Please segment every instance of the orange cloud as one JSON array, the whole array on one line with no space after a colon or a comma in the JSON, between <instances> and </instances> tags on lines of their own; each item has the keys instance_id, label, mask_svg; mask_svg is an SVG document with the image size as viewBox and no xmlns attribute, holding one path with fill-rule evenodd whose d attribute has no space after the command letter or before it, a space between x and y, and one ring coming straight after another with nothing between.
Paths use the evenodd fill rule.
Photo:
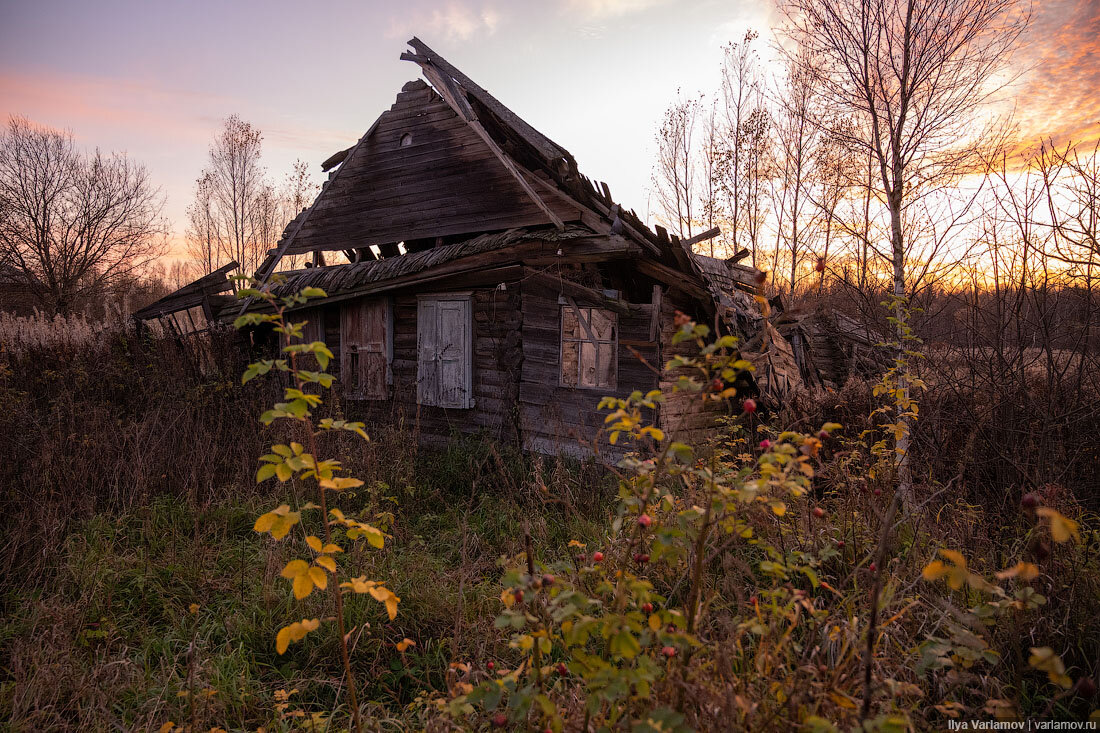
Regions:
<instances>
[{"instance_id":1,"label":"orange cloud","mask_svg":"<svg viewBox=\"0 0 1100 733\"><path fill-rule=\"evenodd\" d=\"M1100 3L1095 0L1044 0L1038 7L1018 62L1025 69L1017 99L1017 106L1021 137L1026 142L1042 137L1052 138L1057 143L1094 141L1100 133Z\"/></svg>"}]
</instances>

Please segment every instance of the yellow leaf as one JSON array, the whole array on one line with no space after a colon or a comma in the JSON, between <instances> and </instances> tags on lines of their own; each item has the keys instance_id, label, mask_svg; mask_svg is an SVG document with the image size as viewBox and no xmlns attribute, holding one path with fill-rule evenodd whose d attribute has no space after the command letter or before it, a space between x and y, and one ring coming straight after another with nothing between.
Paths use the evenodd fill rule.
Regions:
<instances>
[{"instance_id":1,"label":"yellow leaf","mask_svg":"<svg viewBox=\"0 0 1100 733\"><path fill-rule=\"evenodd\" d=\"M337 509L331 509L330 514L339 522L345 521L345 515L341 510Z\"/></svg>"},{"instance_id":2,"label":"yellow leaf","mask_svg":"<svg viewBox=\"0 0 1100 733\"><path fill-rule=\"evenodd\" d=\"M398 651L403 653L405 651L410 647L416 645L415 641L414 641L405 637L402 641L397 643L396 647Z\"/></svg>"},{"instance_id":3,"label":"yellow leaf","mask_svg":"<svg viewBox=\"0 0 1100 733\"><path fill-rule=\"evenodd\" d=\"M966 561L963 555L957 551L945 549L940 549L939 554L954 564L966 568Z\"/></svg>"},{"instance_id":4,"label":"yellow leaf","mask_svg":"<svg viewBox=\"0 0 1100 733\"><path fill-rule=\"evenodd\" d=\"M296 599L301 599L307 597L312 591L313 587L313 583L309 576L308 573L294 577L293 584L293 593Z\"/></svg>"},{"instance_id":5,"label":"yellow leaf","mask_svg":"<svg viewBox=\"0 0 1100 733\"><path fill-rule=\"evenodd\" d=\"M278 518L278 516L271 511L260 516L256 521L254 525L254 531L259 532L267 532L271 530Z\"/></svg>"},{"instance_id":6,"label":"yellow leaf","mask_svg":"<svg viewBox=\"0 0 1100 733\"><path fill-rule=\"evenodd\" d=\"M1046 671L1051 682L1067 689L1072 685L1072 681L1065 673L1065 666L1060 657L1049 646L1039 648L1030 648L1031 654L1029 658L1029 664L1033 667L1042 671Z\"/></svg>"},{"instance_id":7,"label":"yellow leaf","mask_svg":"<svg viewBox=\"0 0 1100 733\"><path fill-rule=\"evenodd\" d=\"M1014 566L1003 571L996 573L996 577L1003 579L1017 577L1024 582L1032 580L1037 577L1039 573L1039 569L1037 565L1030 563L1021 561Z\"/></svg>"},{"instance_id":8,"label":"yellow leaf","mask_svg":"<svg viewBox=\"0 0 1100 733\"><path fill-rule=\"evenodd\" d=\"M941 560L935 560L926 565L922 572L922 576L926 581L933 582L943 577L948 571L947 566Z\"/></svg>"},{"instance_id":9,"label":"yellow leaf","mask_svg":"<svg viewBox=\"0 0 1100 733\"><path fill-rule=\"evenodd\" d=\"M172 721L168 721L159 728L159 733L169 733L176 728L176 724Z\"/></svg>"},{"instance_id":10,"label":"yellow leaf","mask_svg":"<svg viewBox=\"0 0 1100 733\"><path fill-rule=\"evenodd\" d=\"M323 555L316 558L315 563L320 566L326 568L329 572L336 573L336 562L331 556Z\"/></svg>"},{"instance_id":11,"label":"yellow leaf","mask_svg":"<svg viewBox=\"0 0 1100 733\"><path fill-rule=\"evenodd\" d=\"M846 709L857 709L857 704L851 698L844 694L836 691L831 691L827 694L833 701L835 703L839 706Z\"/></svg>"},{"instance_id":12,"label":"yellow leaf","mask_svg":"<svg viewBox=\"0 0 1100 733\"><path fill-rule=\"evenodd\" d=\"M309 566L304 560L298 559L289 561L281 572L281 576L288 579L293 579L303 575L308 572Z\"/></svg>"},{"instance_id":13,"label":"yellow leaf","mask_svg":"<svg viewBox=\"0 0 1100 733\"><path fill-rule=\"evenodd\" d=\"M318 553L322 552L322 543L320 539L315 536L311 535L306 538L307 543L311 549Z\"/></svg>"},{"instance_id":14,"label":"yellow leaf","mask_svg":"<svg viewBox=\"0 0 1100 733\"><path fill-rule=\"evenodd\" d=\"M293 475L293 471L285 463L281 463L275 465L276 476L280 482L284 482L290 479Z\"/></svg>"},{"instance_id":15,"label":"yellow leaf","mask_svg":"<svg viewBox=\"0 0 1100 733\"><path fill-rule=\"evenodd\" d=\"M658 614L654 613L649 616L648 621L648 625L651 630L655 632L659 631L663 625L661 620Z\"/></svg>"},{"instance_id":16,"label":"yellow leaf","mask_svg":"<svg viewBox=\"0 0 1100 733\"><path fill-rule=\"evenodd\" d=\"M304 639L305 635L319 627L319 619L303 619L302 621L293 623L283 628L277 633L276 642L276 648L279 655L284 654L290 643Z\"/></svg>"},{"instance_id":17,"label":"yellow leaf","mask_svg":"<svg viewBox=\"0 0 1100 733\"><path fill-rule=\"evenodd\" d=\"M324 570L319 567L314 566L314 567L309 568L308 574L313 584L319 588L324 589L327 587L327 576L324 571Z\"/></svg>"},{"instance_id":18,"label":"yellow leaf","mask_svg":"<svg viewBox=\"0 0 1100 733\"><path fill-rule=\"evenodd\" d=\"M343 552L342 548L335 544L330 543L323 546L321 551L326 554L330 554Z\"/></svg>"},{"instance_id":19,"label":"yellow leaf","mask_svg":"<svg viewBox=\"0 0 1100 733\"><path fill-rule=\"evenodd\" d=\"M195 603L191 603L189 607L189 612L193 615L197 615L200 608L199 604Z\"/></svg>"},{"instance_id":20,"label":"yellow leaf","mask_svg":"<svg viewBox=\"0 0 1100 733\"><path fill-rule=\"evenodd\" d=\"M784 502L778 501L773 501L769 503L769 504L774 514L781 517L785 515L786 511L786 506Z\"/></svg>"},{"instance_id":21,"label":"yellow leaf","mask_svg":"<svg viewBox=\"0 0 1100 733\"><path fill-rule=\"evenodd\" d=\"M1078 532L1078 523L1066 517L1057 511L1048 507L1039 507L1036 511L1037 515L1049 518L1051 525L1051 531L1053 539L1057 542L1062 543L1067 542L1071 537L1079 542L1080 538Z\"/></svg>"},{"instance_id":22,"label":"yellow leaf","mask_svg":"<svg viewBox=\"0 0 1100 733\"><path fill-rule=\"evenodd\" d=\"M320 479L320 486L325 489L340 490L355 488L362 486L364 482L359 479L344 477L342 478Z\"/></svg>"}]
</instances>

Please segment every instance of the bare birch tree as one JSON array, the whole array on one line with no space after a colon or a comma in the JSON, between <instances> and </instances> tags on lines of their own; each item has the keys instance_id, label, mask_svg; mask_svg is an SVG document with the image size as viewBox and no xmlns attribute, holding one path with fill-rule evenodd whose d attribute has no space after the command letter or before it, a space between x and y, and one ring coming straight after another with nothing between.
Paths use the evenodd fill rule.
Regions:
<instances>
[{"instance_id":1,"label":"bare birch tree","mask_svg":"<svg viewBox=\"0 0 1100 733\"><path fill-rule=\"evenodd\" d=\"M134 281L138 274L166 249L167 226L162 216L163 198L144 167L121 154L83 153L76 148L71 134L37 125L25 119L14 117L0 136L0 262L18 277L44 310L53 313L66 313L78 308L87 296L107 293Z\"/></svg>"}]
</instances>

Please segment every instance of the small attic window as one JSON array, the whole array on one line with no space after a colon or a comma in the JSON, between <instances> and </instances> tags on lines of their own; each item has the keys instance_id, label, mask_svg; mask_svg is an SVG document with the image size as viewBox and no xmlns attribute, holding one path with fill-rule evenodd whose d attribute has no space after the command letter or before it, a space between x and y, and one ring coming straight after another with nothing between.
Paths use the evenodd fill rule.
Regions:
<instances>
[{"instance_id":1,"label":"small attic window","mask_svg":"<svg viewBox=\"0 0 1100 733\"><path fill-rule=\"evenodd\" d=\"M410 133L405 133L401 136L399 146L402 147L409 147L412 143L412 137Z\"/></svg>"}]
</instances>

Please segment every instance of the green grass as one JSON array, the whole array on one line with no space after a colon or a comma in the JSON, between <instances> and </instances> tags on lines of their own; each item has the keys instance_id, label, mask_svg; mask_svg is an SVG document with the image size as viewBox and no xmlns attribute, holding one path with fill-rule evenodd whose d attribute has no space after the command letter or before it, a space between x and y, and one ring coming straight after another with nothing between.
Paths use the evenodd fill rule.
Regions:
<instances>
[{"instance_id":1,"label":"green grass","mask_svg":"<svg viewBox=\"0 0 1100 733\"><path fill-rule=\"evenodd\" d=\"M0 694L0 711L16 730L81 729L156 729L167 720L210 728L279 730L274 692L298 688L291 701L298 710L330 712L343 703L338 647L328 625L280 657L273 648L276 631L291 620L328 613L328 593L295 602L278 572L294 550L287 542L277 543L251 530L255 518L289 496L286 487L273 486L269 499L252 490L222 493L232 498L203 507L164 497L122 516L99 515L76 524L60 548L42 548L50 558L41 574L7 586L2 599L8 621L0 632L0 646L5 672ZM420 460L398 491L381 484L339 502L348 511L392 510L396 515L387 549L351 552L345 560L351 572L386 581L402 599L397 619L390 623L378 603L366 597L349 597L347 616L355 638L354 664L363 700L376 711L375 721L400 730L404 707L427 688L444 688L447 665L455 659L480 660L507 654L490 624L497 610L499 558L521 552L524 523L530 525L537 547L564 549L569 539L597 541L602 518L541 504L534 493L514 490L534 480L539 469L514 456L495 460L481 444L471 443ZM393 645L407 636L417 642L402 659ZM596 493L609 501L612 489L605 477ZM567 470L575 481L590 481L577 466Z\"/></svg>"}]
</instances>

